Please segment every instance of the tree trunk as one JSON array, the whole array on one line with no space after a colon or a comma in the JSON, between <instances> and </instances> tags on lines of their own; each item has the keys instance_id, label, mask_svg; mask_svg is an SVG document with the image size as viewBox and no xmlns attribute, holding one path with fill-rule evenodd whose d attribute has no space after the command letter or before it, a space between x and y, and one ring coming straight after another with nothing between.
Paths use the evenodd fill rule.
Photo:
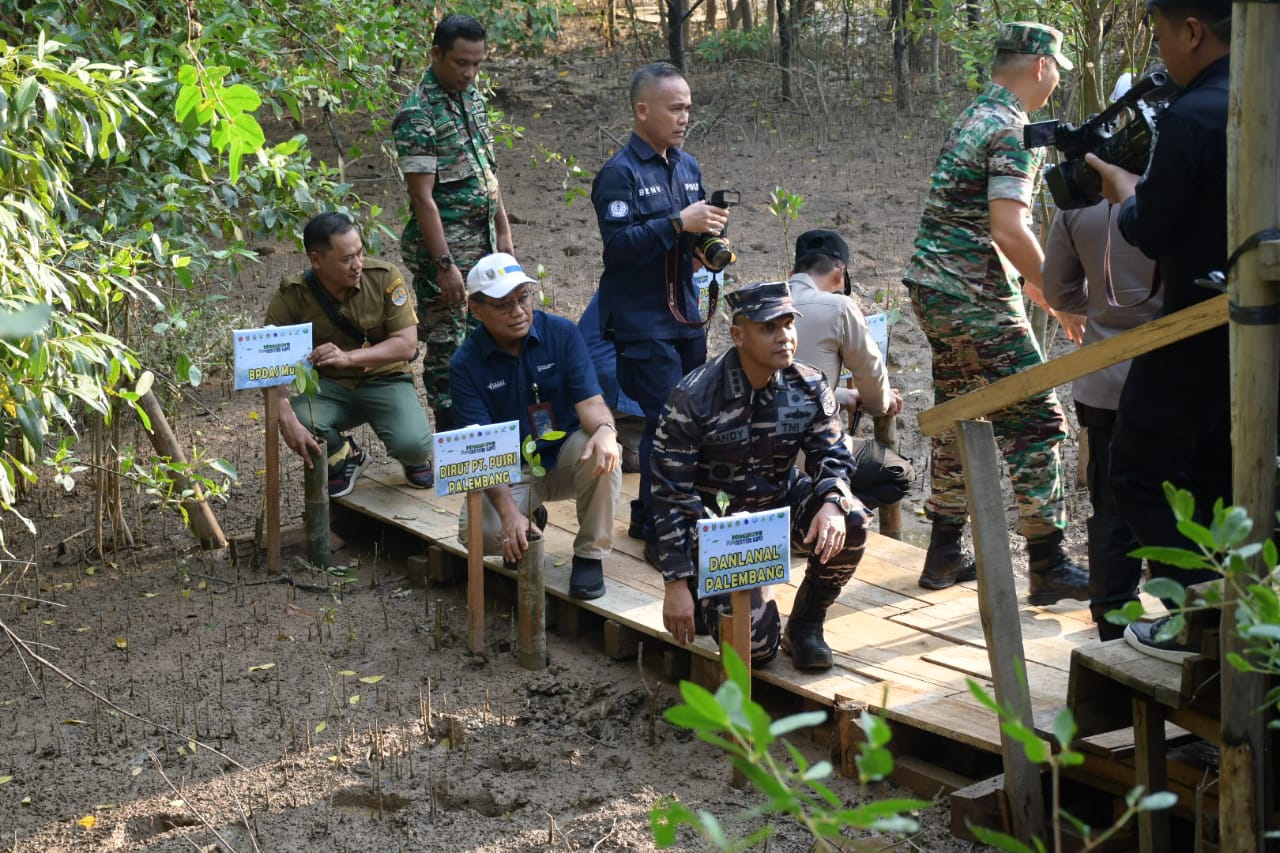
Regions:
<instances>
[{"instance_id":1,"label":"tree trunk","mask_svg":"<svg viewBox=\"0 0 1280 853\"><path fill-rule=\"evenodd\" d=\"M781 93L784 98L790 98L792 93L791 76L792 32L788 10L788 0L775 0L777 27L779 42L779 62L781 70Z\"/></svg>"},{"instance_id":2,"label":"tree trunk","mask_svg":"<svg viewBox=\"0 0 1280 853\"><path fill-rule=\"evenodd\" d=\"M604 36L606 47L613 49L616 45L616 0L606 0L604 20Z\"/></svg>"},{"instance_id":3,"label":"tree trunk","mask_svg":"<svg viewBox=\"0 0 1280 853\"><path fill-rule=\"evenodd\" d=\"M897 109L901 112L909 111L911 107L910 72L910 63L908 47L907 12L907 0L891 0L891 18L893 22L893 61L895 96Z\"/></svg>"},{"instance_id":4,"label":"tree trunk","mask_svg":"<svg viewBox=\"0 0 1280 853\"><path fill-rule=\"evenodd\" d=\"M741 23L741 30L749 32L754 28L753 19L753 14L750 0L739 0L739 15Z\"/></svg>"},{"instance_id":5,"label":"tree trunk","mask_svg":"<svg viewBox=\"0 0 1280 853\"><path fill-rule=\"evenodd\" d=\"M717 26L718 20L718 7L717 0L705 0L705 22L709 32L714 32Z\"/></svg>"},{"instance_id":6,"label":"tree trunk","mask_svg":"<svg viewBox=\"0 0 1280 853\"><path fill-rule=\"evenodd\" d=\"M194 496L182 502L191 531L204 550L217 550L227 547L228 541L199 487L183 476L175 478L174 483L180 494L190 489ZM172 430L157 399L152 391L148 391L139 398L138 402L150 421L151 428L149 438L157 455L180 464L187 464L187 459Z\"/></svg>"},{"instance_id":7,"label":"tree trunk","mask_svg":"<svg viewBox=\"0 0 1280 853\"><path fill-rule=\"evenodd\" d=\"M685 4L684 0L667 0L666 7L668 46L670 61L675 67L683 71L685 67L684 60L684 27L685 23L684 12Z\"/></svg>"}]
</instances>

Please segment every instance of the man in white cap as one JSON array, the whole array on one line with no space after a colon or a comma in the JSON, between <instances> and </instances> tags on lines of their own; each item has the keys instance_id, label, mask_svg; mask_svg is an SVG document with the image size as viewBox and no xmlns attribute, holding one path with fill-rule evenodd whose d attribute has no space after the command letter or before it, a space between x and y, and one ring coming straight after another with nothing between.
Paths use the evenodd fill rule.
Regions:
<instances>
[{"instance_id":1,"label":"man in white cap","mask_svg":"<svg viewBox=\"0 0 1280 853\"><path fill-rule=\"evenodd\" d=\"M480 323L450 360L450 382L457 425L519 422L522 437L535 437L545 476L535 478L526 469L522 483L486 488L483 520L485 551L515 563L528 547L529 532L541 530L531 521L546 500L576 499L579 530L574 543L570 595L582 599L598 598L606 592L601 561L611 550L614 525L614 509L621 485L620 455L616 425L602 395L588 350L575 324L565 318L535 310L534 282L511 255L499 252L482 258L467 275L468 306ZM468 519L464 512L459 535L465 540Z\"/></svg>"}]
</instances>

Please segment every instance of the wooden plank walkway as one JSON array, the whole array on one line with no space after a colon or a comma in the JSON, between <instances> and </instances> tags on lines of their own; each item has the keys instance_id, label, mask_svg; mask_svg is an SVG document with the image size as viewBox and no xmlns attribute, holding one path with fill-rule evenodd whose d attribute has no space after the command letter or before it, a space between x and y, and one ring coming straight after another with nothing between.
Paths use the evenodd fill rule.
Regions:
<instances>
[{"instance_id":1,"label":"wooden plank walkway","mask_svg":"<svg viewBox=\"0 0 1280 853\"><path fill-rule=\"evenodd\" d=\"M847 700L883 713L888 718L986 752L1000 753L998 723L969 693L965 679L975 677L990 689L990 673L973 584L929 592L916 586L925 551L872 533L861 566L829 613L825 634L835 653L836 667L829 673L815 675L798 672L785 654L755 676L823 707ZM605 562L608 592L597 600L582 602L567 597L569 568L576 517L572 502L549 503L546 579L548 594L647 635L671 642L661 624L662 576L643 561L642 543L626 536L627 505L638 484L635 475L626 475L620 502L614 552ZM405 486L398 464L371 467L352 494L337 503L432 542L459 556L466 554L456 535L462 497L443 498ZM1038 715L1065 705L1072 648L1098 640L1086 607L1074 601L1047 608L1020 607L1032 701ZM783 614L789 613L798 581L803 577L804 559L793 554L793 583L773 588ZM713 660L718 652L709 637L700 637L689 651ZM485 561L493 571L505 572L498 558Z\"/></svg>"}]
</instances>

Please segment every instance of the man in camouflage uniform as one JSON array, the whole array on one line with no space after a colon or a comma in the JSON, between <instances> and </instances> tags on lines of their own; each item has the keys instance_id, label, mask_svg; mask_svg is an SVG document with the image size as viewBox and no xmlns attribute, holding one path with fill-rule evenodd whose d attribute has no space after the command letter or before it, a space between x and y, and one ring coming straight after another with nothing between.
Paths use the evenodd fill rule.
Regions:
<instances>
[{"instance_id":1,"label":"man in camouflage uniform","mask_svg":"<svg viewBox=\"0 0 1280 853\"><path fill-rule=\"evenodd\" d=\"M1041 292L1042 251L1029 225L1029 214L1042 154L1024 149L1021 135L1029 112L1043 107L1059 82L1059 68L1073 67L1061 53L1062 33L1044 25L1022 22L1001 25L991 82L952 127L938 157L911 261L904 277L916 315L932 347L935 402L939 404L1044 361L1022 305L1024 294L1049 310ZM1053 392L1029 398L990 416L1008 465L1020 515L1016 531L1026 537L1030 567L1030 603L1043 605L1068 597L1088 601L1088 572L1067 558L1061 544L1067 523L1058 444L1067 436L1064 412ZM920 586L936 590L977 577L972 558L961 553L960 536L968 513L957 435L952 431L933 438L932 491L925 510L935 524ZM1061 314L1063 329L1076 341L1084 318Z\"/></svg>"},{"instance_id":2,"label":"man in camouflage uniform","mask_svg":"<svg viewBox=\"0 0 1280 853\"><path fill-rule=\"evenodd\" d=\"M857 466L846 444L835 397L820 370L794 362L796 313L785 281L750 285L724 297L733 314L732 347L715 360L692 371L674 388L662 413L653 450L653 495L660 561L665 583L663 624L681 646L692 641L696 632L693 586L697 580L694 533L705 511L718 515L717 494L722 491L729 497L728 513L792 507L792 545L810 552L805 577L797 593L785 634L796 668L822 670L832 667L832 654L823 637L825 613L854 573L864 551L869 510L851 494L849 483ZM764 589L752 589L752 660L759 667L773 660L781 643L778 607ZM695 608L711 634L718 635L719 615L729 611L729 595L703 598ZM796 464L800 450L806 454L803 473Z\"/></svg>"},{"instance_id":3,"label":"man in camouflage uniform","mask_svg":"<svg viewBox=\"0 0 1280 853\"><path fill-rule=\"evenodd\" d=\"M419 86L408 95L392 123L400 169L404 173L412 211L401 240L402 259L412 274L419 307L419 339L426 343L422 377L438 431L455 428L449 391L449 361L466 334L465 276L479 259L495 251L514 253L510 228L498 184L492 134L485 102L473 83L485 55L485 30L475 19L465 15L449 15L436 27L430 52L431 64Z\"/></svg>"}]
</instances>

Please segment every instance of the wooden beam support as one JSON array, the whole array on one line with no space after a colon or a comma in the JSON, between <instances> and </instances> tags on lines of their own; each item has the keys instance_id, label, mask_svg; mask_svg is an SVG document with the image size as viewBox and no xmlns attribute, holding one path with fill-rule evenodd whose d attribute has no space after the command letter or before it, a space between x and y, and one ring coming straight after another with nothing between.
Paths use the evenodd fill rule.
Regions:
<instances>
[{"instance_id":1,"label":"wooden beam support","mask_svg":"<svg viewBox=\"0 0 1280 853\"><path fill-rule=\"evenodd\" d=\"M636 658L642 637L640 633L612 619L605 619L604 624L603 640L605 654L612 659L617 661L632 660Z\"/></svg>"},{"instance_id":2,"label":"wooden beam support","mask_svg":"<svg viewBox=\"0 0 1280 853\"><path fill-rule=\"evenodd\" d=\"M1253 541L1265 540L1275 517L1276 455L1279 397L1276 378L1280 373L1280 328L1273 316L1280 307L1280 293L1275 285L1279 250L1273 238L1269 245L1242 252L1228 274L1232 313L1230 333L1231 428L1234 503L1245 508L1255 525ZM1280 42L1280 4L1243 2L1233 4L1227 142L1227 251L1234 250L1260 231L1280 227L1280 116L1275 109L1258 109L1251 106L1280 103L1280 65L1275 62L1275 48ZM1257 711L1266 704L1268 683L1261 675L1221 666L1221 766L1219 812L1222 850L1269 849L1266 832L1278 830L1275 746L1266 729L1266 715ZM1242 576L1238 584L1226 584L1221 660L1244 651L1244 643L1233 626L1237 598L1250 579ZM1265 578L1267 570L1260 554L1249 560L1249 574ZM1219 495L1197 495L1197 501L1210 502Z\"/></svg>"},{"instance_id":3,"label":"wooden beam support","mask_svg":"<svg viewBox=\"0 0 1280 853\"><path fill-rule=\"evenodd\" d=\"M917 420L922 434L932 436L951 428L955 422L985 416L1026 398L1062 385L1107 366L1127 360L1207 330L1224 325L1227 321L1227 295L1223 294L1191 307L1090 345L921 412Z\"/></svg>"},{"instance_id":4,"label":"wooden beam support","mask_svg":"<svg viewBox=\"0 0 1280 853\"><path fill-rule=\"evenodd\" d=\"M467 630L468 650L474 654L483 653L485 645L485 620L483 532L483 493L479 490L468 492L466 497L468 517L467 544L468 583L467 588Z\"/></svg>"},{"instance_id":5,"label":"wooden beam support","mask_svg":"<svg viewBox=\"0 0 1280 853\"><path fill-rule=\"evenodd\" d=\"M1144 788L1144 795L1168 790L1163 710L1159 703L1152 699L1134 694L1132 698L1133 727L1135 744L1134 765L1136 783ZM1139 813L1139 853L1161 853L1170 849L1170 839L1168 813L1164 810L1154 811L1147 810Z\"/></svg>"},{"instance_id":6,"label":"wooden beam support","mask_svg":"<svg viewBox=\"0 0 1280 853\"><path fill-rule=\"evenodd\" d=\"M986 421L962 421L957 424L977 561L979 613L988 652L996 702L1012 711L1028 729L1033 728L1032 707L1027 679L1017 592L1014 581L1002 492L999 456L991 423ZM1027 757L1021 743L1001 729L1001 744L1010 814L1015 836L1027 843L1045 833L1044 801L1039 770Z\"/></svg>"}]
</instances>

